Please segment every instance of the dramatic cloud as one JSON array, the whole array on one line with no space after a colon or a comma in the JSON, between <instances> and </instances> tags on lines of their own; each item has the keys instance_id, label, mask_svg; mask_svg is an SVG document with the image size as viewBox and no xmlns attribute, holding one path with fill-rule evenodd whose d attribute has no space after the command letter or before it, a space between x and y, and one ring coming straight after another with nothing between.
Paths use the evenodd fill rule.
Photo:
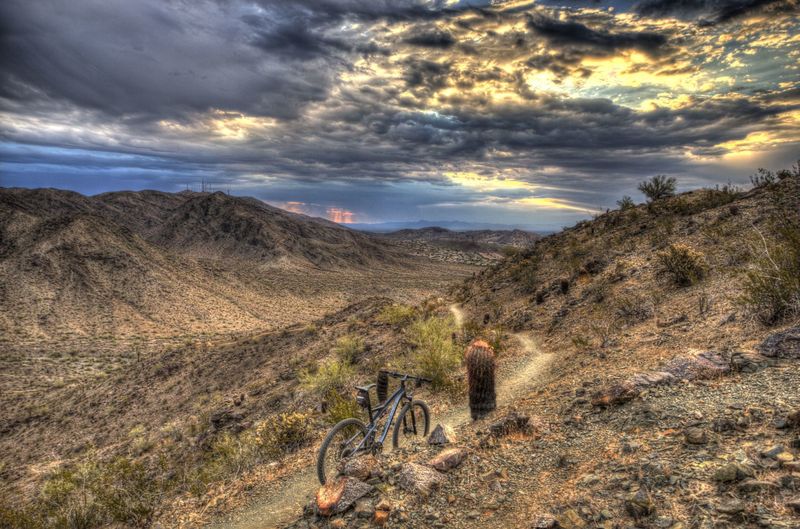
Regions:
<instances>
[{"instance_id":1,"label":"dramatic cloud","mask_svg":"<svg viewBox=\"0 0 800 529\"><path fill-rule=\"evenodd\" d=\"M800 155L800 38L795 1L572 2L404 0L199 1L44 0L37 2L7 1L0 4L0 185L55 186L93 192L125 188L183 189L203 180L233 193L255 195L279 206L344 222L423 218L457 218L554 228L614 205L621 194L634 194L637 181L656 173L674 174L685 187L745 180L756 166L785 166Z\"/></svg>"}]
</instances>

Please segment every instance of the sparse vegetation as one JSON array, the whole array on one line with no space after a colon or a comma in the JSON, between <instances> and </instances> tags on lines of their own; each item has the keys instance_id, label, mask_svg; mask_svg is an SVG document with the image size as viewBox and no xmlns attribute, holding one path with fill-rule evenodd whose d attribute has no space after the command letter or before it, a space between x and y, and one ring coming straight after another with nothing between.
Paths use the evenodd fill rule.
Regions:
<instances>
[{"instance_id":1,"label":"sparse vegetation","mask_svg":"<svg viewBox=\"0 0 800 529\"><path fill-rule=\"evenodd\" d=\"M626 211L635 208L635 204L630 196L625 195L621 199L617 201L618 208L622 211Z\"/></svg>"},{"instance_id":2,"label":"sparse vegetation","mask_svg":"<svg viewBox=\"0 0 800 529\"><path fill-rule=\"evenodd\" d=\"M378 321L391 325L400 326L410 323L414 318L416 314L416 309L412 306L398 303L394 303L385 307L378 316Z\"/></svg>"},{"instance_id":3,"label":"sparse vegetation","mask_svg":"<svg viewBox=\"0 0 800 529\"><path fill-rule=\"evenodd\" d=\"M684 244L671 244L666 250L657 253L657 257L661 272L669 275L674 283L679 286L689 286L694 284L701 280L706 274L708 267L703 254Z\"/></svg>"},{"instance_id":4,"label":"sparse vegetation","mask_svg":"<svg viewBox=\"0 0 800 529\"><path fill-rule=\"evenodd\" d=\"M641 192L646 196L649 202L653 202L674 196L676 189L676 179L665 175L656 175L650 179L639 184L638 189Z\"/></svg>"},{"instance_id":5,"label":"sparse vegetation","mask_svg":"<svg viewBox=\"0 0 800 529\"><path fill-rule=\"evenodd\" d=\"M352 364L365 349L365 345L363 339L354 335L346 335L337 339L332 349L332 351L341 362L347 364Z\"/></svg>"},{"instance_id":6,"label":"sparse vegetation","mask_svg":"<svg viewBox=\"0 0 800 529\"><path fill-rule=\"evenodd\" d=\"M452 386L454 373L461 363L461 354L453 340L455 325L453 319L449 317L445 318L432 316L428 318L416 320L408 329L408 339L414 348L413 358L415 366L421 375L432 379L432 385L434 389L444 389Z\"/></svg>"},{"instance_id":7,"label":"sparse vegetation","mask_svg":"<svg viewBox=\"0 0 800 529\"><path fill-rule=\"evenodd\" d=\"M757 228L753 227L755 233L751 251L756 256L746 273L742 287L744 292L739 301L765 325L773 325L789 318L800 316L800 212L797 205L800 201L800 163L793 168L794 173L784 173L782 180L793 178L792 182L786 182L782 189L776 187L772 192L775 205L770 224L772 233L770 238Z\"/></svg>"},{"instance_id":8,"label":"sparse vegetation","mask_svg":"<svg viewBox=\"0 0 800 529\"><path fill-rule=\"evenodd\" d=\"M330 359L320 364L315 373L308 370L303 371L300 376L301 382L319 396L327 396L332 392L339 391L345 388L355 375L355 371L350 363L339 359Z\"/></svg>"}]
</instances>

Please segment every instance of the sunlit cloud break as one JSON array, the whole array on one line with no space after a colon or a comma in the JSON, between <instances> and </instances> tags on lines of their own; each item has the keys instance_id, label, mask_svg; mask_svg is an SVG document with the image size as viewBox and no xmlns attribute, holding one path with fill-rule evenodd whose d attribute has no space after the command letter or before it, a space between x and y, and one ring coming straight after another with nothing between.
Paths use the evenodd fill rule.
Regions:
<instances>
[{"instance_id":1,"label":"sunlit cloud break","mask_svg":"<svg viewBox=\"0 0 800 529\"><path fill-rule=\"evenodd\" d=\"M743 2L733 0L669 2L663 0L571 2L364 0L279 2L275 0L175 3L147 0L138 2L40 1L9 0L0 5L3 27L0 102L0 186L61 186L89 193L118 189L154 188L177 191L204 181L235 194L253 195L279 207L344 223L431 218L556 227L610 208L623 193L637 197L636 183L654 174L674 175L683 187L745 182L755 167L786 167L800 155L800 37L798 0Z\"/></svg>"}]
</instances>

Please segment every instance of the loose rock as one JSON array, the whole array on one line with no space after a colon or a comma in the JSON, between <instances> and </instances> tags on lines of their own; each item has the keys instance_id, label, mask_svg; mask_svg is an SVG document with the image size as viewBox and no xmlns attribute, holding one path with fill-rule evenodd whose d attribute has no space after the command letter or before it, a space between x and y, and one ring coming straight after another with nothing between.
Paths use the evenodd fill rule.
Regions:
<instances>
[{"instance_id":1,"label":"loose rock","mask_svg":"<svg viewBox=\"0 0 800 529\"><path fill-rule=\"evenodd\" d=\"M408 463L403 465L399 474L398 484L403 489L410 492L415 492L424 496L428 496L432 491L439 488L446 480L445 476L432 468L415 463Z\"/></svg>"},{"instance_id":2,"label":"loose rock","mask_svg":"<svg viewBox=\"0 0 800 529\"><path fill-rule=\"evenodd\" d=\"M427 442L431 445L444 445L454 443L456 442L456 436L452 427L448 425L444 425L440 423L436 425L429 437Z\"/></svg>"},{"instance_id":3,"label":"loose rock","mask_svg":"<svg viewBox=\"0 0 800 529\"><path fill-rule=\"evenodd\" d=\"M800 359L800 327L796 327L768 336L757 348L760 353L766 357L770 357L792 359Z\"/></svg>"},{"instance_id":4,"label":"loose rock","mask_svg":"<svg viewBox=\"0 0 800 529\"><path fill-rule=\"evenodd\" d=\"M317 507L319 512L322 516L329 516L343 512L349 508L359 499L371 491L374 487L357 479L345 476L333 481L330 481L319 489L316 496Z\"/></svg>"},{"instance_id":5,"label":"loose rock","mask_svg":"<svg viewBox=\"0 0 800 529\"><path fill-rule=\"evenodd\" d=\"M428 464L438 471L446 472L458 466L465 458L467 454L466 450L459 448L451 448L442 451L430 460Z\"/></svg>"}]
</instances>

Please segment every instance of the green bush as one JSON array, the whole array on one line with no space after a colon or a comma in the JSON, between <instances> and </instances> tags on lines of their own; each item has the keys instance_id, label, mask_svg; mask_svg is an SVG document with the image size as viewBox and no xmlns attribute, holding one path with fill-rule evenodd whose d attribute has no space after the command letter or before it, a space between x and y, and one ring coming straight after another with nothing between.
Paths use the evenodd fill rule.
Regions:
<instances>
[{"instance_id":1,"label":"green bush","mask_svg":"<svg viewBox=\"0 0 800 529\"><path fill-rule=\"evenodd\" d=\"M461 354L453 340L453 335L456 330L455 324L452 318L431 317L424 319L417 319L408 329L408 339L414 348L413 357L416 369L421 375L432 379L432 385L434 389L444 389L452 386L454 374L461 362Z\"/></svg>"},{"instance_id":2,"label":"green bush","mask_svg":"<svg viewBox=\"0 0 800 529\"><path fill-rule=\"evenodd\" d=\"M671 245L665 250L657 253L657 258L662 272L668 274L676 285L681 286L687 286L695 284L705 276L708 268L704 256L686 245L677 243Z\"/></svg>"},{"instance_id":3,"label":"green bush","mask_svg":"<svg viewBox=\"0 0 800 529\"><path fill-rule=\"evenodd\" d=\"M635 208L635 204L631 197L626 195L616 203L621 211L626 211Z\"/></svg>"},{"instance_id":4,"label":"green bush","mask_svg":"<svg viewBox=\"0 0 800 529\"><path fill-rule=\"evenodd\" d=\"M676 179L665 175L657 175L648 180L639 184L638 189L641 192L647 197L648 201L652 202L673 196L675 195L676 187Z\"/></svg>"},{"instance_id":5,"label":"green bush","mask_svg":"<svg viewBox=\"0 0 800 529\"><path fill-rule=\"evenodd\" d=\"M316 372L303 371L300 376L301 382L315 393L321 396L325 396L335 391L340 391L348 385L355 375L354 369L350 363L339 359L330 359L320 364Z\"/></svg>"},{"instance_id":6,"label":"green bush","mask_svg":"<svg viewBox=\"0 0 800 529\"><path fill-rule=\"evenodd\" d=\"M350 364L354 362L357 358L365 349L365 347L363 339L354 335L346 335L337 339L337 340L331 351L339 358L339 361Z\"/></svg>"},{"instance_id":7,"label":"green bush","mask_svg":"<svg viewBox=\"0 0 800 529\"><path fill-rule=\"evenodd\" d=\"M377 317L378 321L391 325L405 325L412 321L416 314L416 310L413 306L395 303L385 307Z\"/></svg>"},{"instance_id":8,"label":"green bush","mask_svg":"<svg viewBox=\"0 0 800 529\"><path fill-rule=\"evenodd\" d=\"M331 424L335 424L347 418L359 417L361 409L354 398L343 395L337 392L333 392L326 397L327 407L327 418Z\"/></svg>"}]
</instances>

